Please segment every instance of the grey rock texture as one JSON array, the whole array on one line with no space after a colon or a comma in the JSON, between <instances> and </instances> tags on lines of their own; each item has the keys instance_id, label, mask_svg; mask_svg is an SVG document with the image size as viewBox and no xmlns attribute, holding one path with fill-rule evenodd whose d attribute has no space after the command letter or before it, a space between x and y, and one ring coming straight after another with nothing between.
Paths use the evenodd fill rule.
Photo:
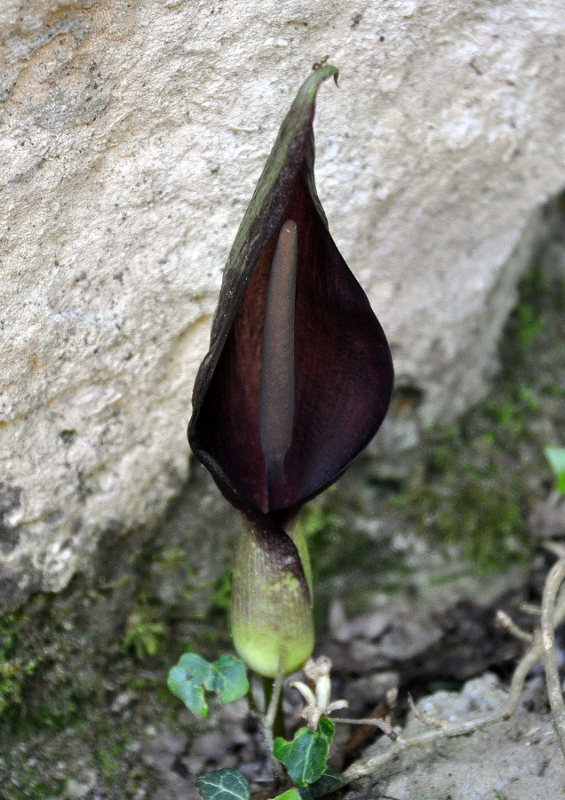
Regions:
<instances>
[{"instance_id":1,"label":"grey rock texture","mask_svg":"<svg viewBox=\"0 0 565 800\"><path fill-rule=\"evenodd\" d=\"M417 390L422 400L416 412L424 423L452 418L484 394L499 331L513 302L515 284L543 230L539 209L565 185L565 72L562 64L565 21L561 0L500 2L496 0L363 2L268 0L264 2L145 0L130 4L98 0L4 0L0 9L0 190L2 199L0 337L0 606L15 606L34 590L60 590L79 568L85 568L104 530L124 531L157 517L187 477L188 457L184 432L194 374L204 353L225 257L283 115L313 62L328 54L341 69L341 90L324 86L317 111L318 185L335 240L369 294L393 345L399 385Z\"/></svg>"},{"instance_id":2,"label":"grey rock texture","mask_svg":"<svg viewBox=\"0 0 565 800\"><path fill-rule=\"evenodd\" d=\"M409 752L381 771L378 783L371 779L364 782L363 789L348 793L347 797L357 800L382 794L401 800L479 800L528 800L533 797L559 798L565 796L565 773L562 755L553 728L551 717L548 713L531 713L522 709L510 720L500 722L464 737L451 739ZM461 692L439 692L418 702L419 710L444 718L461 720L494 710L508 697L495 676L488 674L466 683ZM402 734L406 739L416 736L426 729L412 714ZM375 752L387 746L381 740Z\"/></svg>"}]
</instances>

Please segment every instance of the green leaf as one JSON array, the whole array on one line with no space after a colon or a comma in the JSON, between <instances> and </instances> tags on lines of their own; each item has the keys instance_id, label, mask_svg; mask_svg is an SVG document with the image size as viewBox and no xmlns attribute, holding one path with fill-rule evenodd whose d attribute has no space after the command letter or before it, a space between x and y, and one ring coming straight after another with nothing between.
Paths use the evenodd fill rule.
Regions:
<instances>
[{"instance_id":1,"label":"green leaf","mask_svg":"<svg viewBox=\"0 0 565 800\"><path fill-rule=\"evenodd\" d=\"M329 718L321 718L317 731L311 731L307 728L302 728L297 731L292 742L288 742L281 738L275 739L273 751L275 756L284 764L292 781L298 786L303 787L316 782L325 771L330 746L334 732L334 725Z\"/></svg>"},{"instance_id":2,"label":"green leaf","mask_svg":"<svg viewBox=\"0 0 565 800\"><path fill-rule=\"evenodd\" d=\"M185 669L187 676L198 684L208 688L207 683L213 680L213 670L211 665L203 658L195 653L185 653L179 658L178 666Z\"/></svg>"},{"instance_id":3,"label":"green leaf","mask_svg":"<svg viewBox=\"0 0 565 800\"><path fill-rule=\"evenodd\" d=\"M204 800L249 800L250 796L250 791L248 783L246 779L239 771L231 769L225 768L220 770L212 772L196 781L196 785L203 799Z\"/></svg>"},{"instance_id":4,"label":"green leaf","mask_svg":"<svg viewBox=\"0 0 565 800\"><path fill-rule=\"evenodd\" d=\"M560 492L565 494L565 448L548 446L543 450L548 460L557 479L556 489Z\"/></svg>"},{"instance_id":5,"label":"green leaf","mask_svg":"<svg viewBox=\"0 0 565 800\"><path fill-rule=\"evenodd\" d=\"M293 788L288 790L272 799L273 800L301 800L301 796L297 790Z\"/></svg>"},{"instance_id":6,"label":"green leaf","mask_svg":"<svg viewBox=\"0 0 565 800\"><path fill-rule=\"evenodd\" d=\"M244 664L241 660L229 655L223 655L211 664L214 671L214 679L212 688L218 695L222 703L227 703L240 698L246 694L249 690L249 685Z\"/></svg>"},{"instance_id":7,"label":"green leaf","mask_svg":"<svg viewBox=\"0 0 565 800\"><path fill-rule=\"evenodd\" d=\"M320 778L314 783L309 786L301 788L299 793L302 800L317 800L324 795L334 789L343 784L345 780L339 771L330 763L328 763L324 772Z\"/></svg>"},{"instance_id":8,"label":"green leaf","mask_svg":"<svg viewBox=\"0 0 565 800\"><path fill-rule=\"evenodd\" d=\"M187 708L195 714L202 717L207 717L208 707L204 698L204 691L203 687L190 678L185 668L177 665L169 671L167 684L170 691L176 696L180 698Z\"/></svg>"},{"instance_id":9,"label":"green leaf","mask_svg":"<svg viewBox=\"0 0 565 800\"><path fill-rule=\"evenodd\" d=\"M195 653L185 653L180 658L178 664L169 671L168 680L168 686L171 692L182 700L188 709L197 715L203 717L207 716L208 708L205 698L204 690L216 692L222 703L230 702L246 694L249 689L244 663L231 655L224 655L211 664Z\"/></svg>"}]
</instances>

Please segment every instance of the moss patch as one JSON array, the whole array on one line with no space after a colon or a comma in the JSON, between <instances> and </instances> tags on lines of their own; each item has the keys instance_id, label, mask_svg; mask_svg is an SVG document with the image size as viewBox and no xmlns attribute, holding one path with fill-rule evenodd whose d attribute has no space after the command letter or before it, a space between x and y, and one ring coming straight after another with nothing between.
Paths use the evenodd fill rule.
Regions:
<instances>
[{"instance_id":1,"label":"moss patch","mask_svg":"<svg viewBox=\"0 0 565 800\"><path fill-rule=\"evenodd\" d=\"M534 545L526 523L534 502L544 496L551 478L543 453L545 444L565 441L565 419L562 413L562 402L565 398L565 344L562 333L562 316L565 305L565 283L558 275L551 277L540 265L541 255L519 286L520 300L507 325L500 349L500 370L487 401L473 411L455 427L430 431L423 437L424 471L408 488L390 501L392 505L404 510L408 520L419 532L447 545L455 545L480 575L504 570L509 564L529 560Z\"/></svg>"}]
</instances>

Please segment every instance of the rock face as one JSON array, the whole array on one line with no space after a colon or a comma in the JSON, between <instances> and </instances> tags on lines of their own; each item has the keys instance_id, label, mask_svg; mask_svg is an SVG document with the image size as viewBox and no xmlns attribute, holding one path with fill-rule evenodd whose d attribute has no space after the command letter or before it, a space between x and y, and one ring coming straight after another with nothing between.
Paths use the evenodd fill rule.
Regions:
<instances>
[{"instance_id":1,"label":"rock face","mask_svg":"<svg viewBox=\"0 0 565 800\"><path fill-rule=\"evenodd\" d=\"M402 800L427 800L431 797L448 800L492 800L498 797L507 800L528 800L532 797L559 797L563 792L563 761L550 716L546 713L530 713L523 707L513 717L461 738L449 739L408 750L394 761L394 767L381 767L374 779L368 779L345 796L362 800L375 797L376 792ZM504 703L507 694L493 674L487 674L466 683L460 693L441 691L418 701L419 710L437 717L460 721L494 711ZM429 730L410 713L403 733L404 739L413 739ZM375 756L386 749L387 744L382 738L372 751Z\"/></svg>"},{"instance_id":2,"label":"rock face","mask_svg":"<svg viewBox=\"0 0 565 800\"><path fill-rule=\"evenodd\" d=\"M144 0L131 4L94 0L5 0L0 10L2 115L0 141L1 230L0 449L3 465L0 481L0 607L14 607L34 590L58 590L85 565L104 531L127 529L156 517L183 483L189 467L185 431L193 378L204 351L227 252L285 111L314 62L327 54L341 70L341 89L323 86L317 113L318 185L335 241L366 289L393 345L399 385L416 390L421 401L416 413L424 423L452 418L484 394L499 331L514 299L514 287L540 233L539 209L565 185L565 124L563 52L565 25L561 0L503 3L492 0L453 2L265 2Z\"/></svg>"}]
</instances>

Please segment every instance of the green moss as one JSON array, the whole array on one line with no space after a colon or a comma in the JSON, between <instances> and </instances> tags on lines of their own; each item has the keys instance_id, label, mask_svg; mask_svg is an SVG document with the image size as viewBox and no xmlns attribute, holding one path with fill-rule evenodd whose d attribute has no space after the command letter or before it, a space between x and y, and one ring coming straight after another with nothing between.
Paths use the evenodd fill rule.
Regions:
<instances>
[{"instance_id":1,"label":"green moss","mask_svg":"<svg viewBox=\"0 0 565 800\"><path fill-rule=\"evenodd\" d=\"M119 742L110 747L106 745L97 748L95 752L95 760L104 778L112 782L114 781L119 772L124 748L123 742Z\"/></svg>"},{"instance_id":2,"label":"green moss","mask_svg":"<svg viewBox=\"0 0 565 800\"><path fill-rule=\"evenodd\" d=\"M509 564L529 560L534 546L527 527L527 518L540 483L532 481L532 475L548 472L543 460L544 439L540 435L538 423L540 415L546 415L555 405L552 398L565 396L565 386L548 381L547 374L565 375L565 349L562 344L560 304L563 296L563 280L549 279L536 262L520 284L520 300L507 325L500 349L501 369L487 400L456 425L426 432L422 445L425 454L423 475L390 502L392 506L403 510L417 531L447 545L458 545L457 553L469 560L480 575L504 570ZM558 432L563 429L563 416L554 413L552 421Z\"/></svg>"},{"instance_id":3,"label":"green moss","mask_svg":"<svg viewBox=\"0 0 565 800\"><path fill-rule=\"evenodd\" d=\"M313 574L315 626L317 630L323 630L327 623L328 609L332 599L346 595L349 614L365 612L367 599L376 589L387 594L403 593L406 587L404 578L410 570L405 563L405 555L391 549L388 542L380 537L375 527L372 503L366 504L359 499L357 477L353 481L353 496L343 487L326 493L308 504L301 512L301 523L309 535L309 548ZM352 472L366 483L366 474L362 464L358 464Z\"/></svg>"},{"instance_id":4,"label":"green moss","mask_svg":"<svg viewBox=\"0 0 565 800\"><path fill-rule=\"evenodd\" d=\"M123 648L132 650L140 662L147 657L156 655L167 632L167 624L160 619L160 609L158 605L147 602L146 598L142 595L137 605L127 618L125 631L122 641Z\"/></svg>"},{"instance_id":5,"label":"green moss","mask_svg":"<svg viewBox=\"0 0 565 800\"><path fill-rule=\"evenodd\" d=\"M210 522L209 481L194 470L192 487L172 515L171 522L156 530L110 531L101 541L99 558L95 567L96 583L79 574L65 591L55 594L37 594L29 600L24 610L0 620L0 706L5 710L0 719L0 751L3 761L1 768L18 782L13 787L1 780L0 795L11 798L50 798L66 794L65 782L59 778L82 780L84 771L95 771L104 797L134 797L141 786L157 791L151 776L136 754L147 727L164 721L173 729L180 726L178 704L166 689L166 673L189 642L208 658L230 648L226 610L229 580L224 542L201 534L188 544L187 525L208 534L211 528L229 533L230 521L222 503L215 523ZM64 761L64 770L56 766Z\"/></svg>"},{"instance_id":6,"label":"green moss","mask_svg":"<svg viewBox=\"0 0 565 800\"><path fill-rule=\"evenodd\" d=\"M232 569L230 566L225 572L215 583L211 596L211 607L218 612L228 614L230 608L231 598Z\"/></svg>"},{"instance_id":7,"label":"green moss","mask_svg":"<svg viewBox=\"0 0 565 800\"><path fill-rule=\"evenodd\" d=\"M549 289L557 288L550 285L549 277L542 267L540 259L535 259L529 271L521 281L519 287L519 301L509 319L501 349L505 355L511 354L514 361L514 368L524 366L529 350L546 327L546 320L543 315ZM557 290L555 297L560 296L561 292Z\"/></svg>"},{"instance_id":8,"label":"green moss","mask_svg":"<svg viewBox=\"0 0 565 800\"><path fill-rule=\"evenodd\" d=\"M319 502L311 502L302 509L299 523L308 539L317 534L324 534L339 526L340 522L339 515L330 509L325 504ZM326 497L330 495L331 491L329 489Z\"/></svg>"},{"instance_id":9,"label":"green moss","mask_svg":"<svg viewBox=\"0 0 565 800\"><path fill-rule=\"evenodd\" d=\"M457 545L457 557L461 555L471 562L478 574L484 575L503 570L513 563L526 561L530 557L532 546L526 530L524 515L517 488L496 479L496 471L486 475L474 469L473 465L467 464L459 470L450 469L444 473L443 480L406 493L396 500L397 506L406 509L419 532L440 540L445 545Z\"/></svg>"},{"instance_id":10,"label":"green moss","mask_svg":"<svg viewBox=\"0 0 565 800\"><path fill-rule=\"evenodd\" d=\"M23 654L19 655L17 651L17 646L21 631L27 621L25 615L21 612L17 612L5 616L0 622L0 715L11 712L22 704L22 691L26 678L34 674L42 658L39 653L34 655Z\"/></svg>"},{"instance_id":11,"label":"green moss","mask_svg":"<svg viewBox=\"0 0 565 800\"><path fill-rule=\"evenodd\" d=\"M67 780L48 777L43 777L34 764L17 770L15 776L9 781L3 782L2 789L2 795L3 800L22 800L23 797L27 800L45 800L45 798L50 798L61 797L64 793Z\"/></svg>"}]
</instances>

